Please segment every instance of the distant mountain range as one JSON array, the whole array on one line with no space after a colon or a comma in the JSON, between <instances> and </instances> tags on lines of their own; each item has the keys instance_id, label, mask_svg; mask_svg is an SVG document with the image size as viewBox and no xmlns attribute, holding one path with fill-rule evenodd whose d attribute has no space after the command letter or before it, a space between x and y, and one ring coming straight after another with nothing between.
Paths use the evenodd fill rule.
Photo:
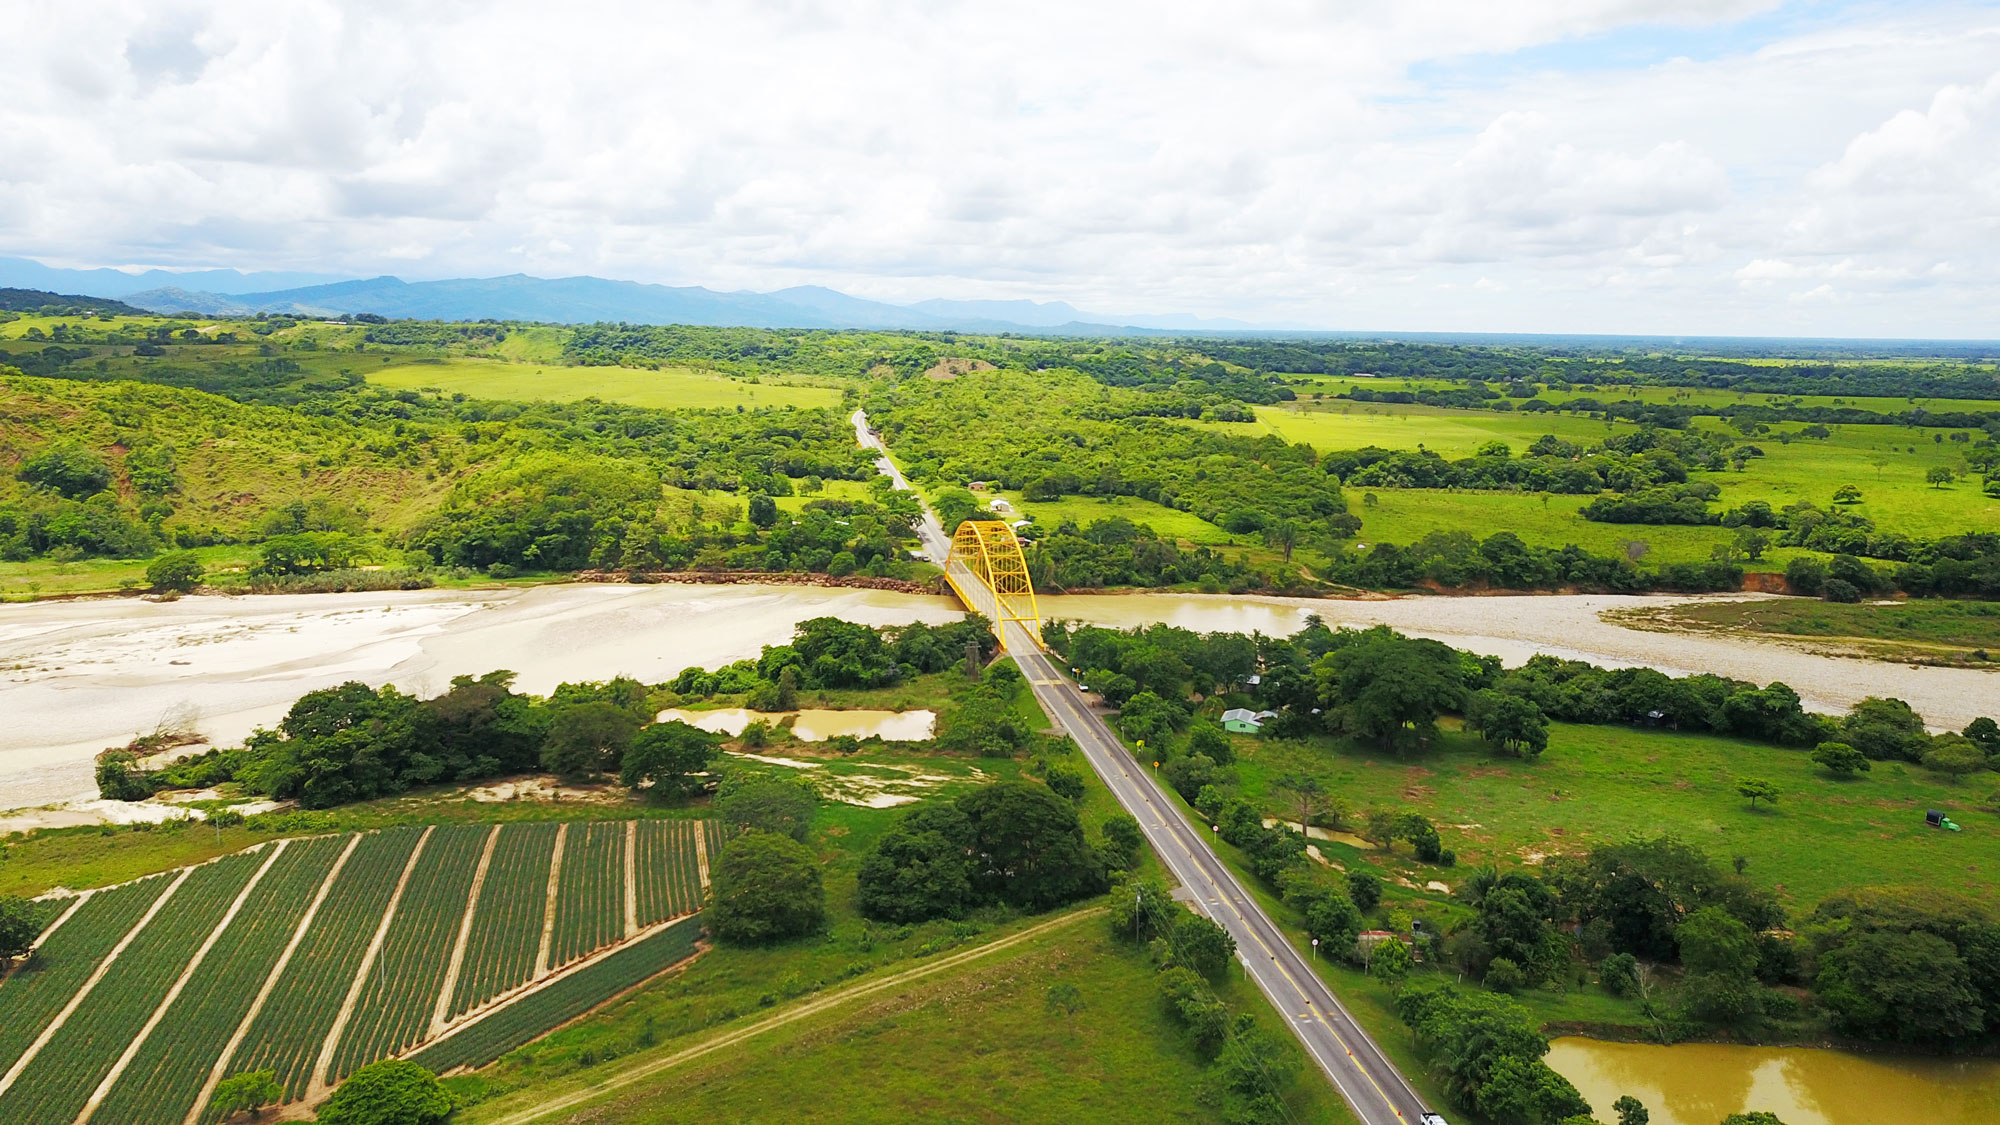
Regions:
<instances>
[{"instance_id":1,"label":"distant mountain range","mask_svg":"<svg viewBox=\"0 0 2000 1125\"><path fill-rule=\"evenodd\" d=\"M450 320L493 319L569 323L604 321L779 328L867 328L1065 334L1259 330L1259 326L1239 321L1181 316L1109 316L1084 312L1062 302L929 300L906 306L857 298L824 287L802 286L765 293L657 285L584 276L548 279L525 276L410 282L391 276L354 280L295 273L241 273L230 269L182 273L153 270L133 275L110 269L65 270L18 258L0 258L0 285L111 297L154 312L236 317L263 312L320 317L364 312L395 318Z\"/></svg>"}]
</instances>

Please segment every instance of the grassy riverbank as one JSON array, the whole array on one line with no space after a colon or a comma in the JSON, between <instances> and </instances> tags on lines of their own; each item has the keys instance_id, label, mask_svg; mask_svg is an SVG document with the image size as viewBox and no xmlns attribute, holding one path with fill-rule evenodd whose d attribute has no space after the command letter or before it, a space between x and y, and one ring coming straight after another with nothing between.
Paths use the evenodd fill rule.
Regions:
<instances>
[{"instance_id":1,"label":"grassy riverbank","mask_svg":"<svg viewBox=\"0 0 2000 1125\"><path fill-rule=\"evenodd\" d=\"M1607 619L1629 627L1665 632L1685 631L1740 636L1791 637L1811 641L1813 650L1900 662L1984 666L2000 670L2000 603L1936 599L1867 604L1843 604L1802 598L1744 602L1717 602L1615 611Z\"/></svg>"}]
</instances>

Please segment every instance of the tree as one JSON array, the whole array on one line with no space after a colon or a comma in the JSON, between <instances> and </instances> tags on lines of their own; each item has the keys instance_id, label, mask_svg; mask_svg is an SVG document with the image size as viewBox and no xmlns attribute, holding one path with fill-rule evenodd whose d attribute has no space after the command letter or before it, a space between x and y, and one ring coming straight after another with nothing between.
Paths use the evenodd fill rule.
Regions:
<instances>
[{"instance_id":1,"label":"tree","mask_svg":"<svg viewBox=\"0 0 2000 1125\"><path fill-rule=\"evenodd\" d=\"M646 726L634 736L621 761L621 781L628 788L648 787L649 794L658 800L682 796L698 791L702 784L699 778L709 767L719 750L720 737L678 721L670 721Z\"/></svg>"},{"instance_id":2,"label":"tree","mask_svg":"<svg viewBox=\"0 0 2000 1125\"><path fill-rule=\"evenodd\" d=\"M1469 699L1466 712L1467 725L1479 731L1484 739L1519 757L1533 759L1545 750L1548 742L1547 721L1541 709L1530 699L1507 692L1488 689L1473 693Z\"/></svg>"},{"instance_id":3,"label":"tree","mask_svg":"<svg viewBox=\"0 0 2000 1125\"><path fill-rule=\"evenodd\" d=\"M1985 1011L1966 962L1949 942L1929 932L1872 931L1854 936L1822 954L1812 989L1842 1031L1877 1039L1890 1039L1907 1043L1949 1043L1979 1035L1985 1026Z\"/></svg>"},{"instance_id":4,"label":"tree","mask_svg":"<svg viewBox=\"0 0 2000 1125\"><path fill-rule=\"evenodd\" d=\"M1923 754L1922 763L1925 767L1945 775L1952 784L1957 784L1965 776L1987 767L1988 763L1985 751L1963 735L1945 734L1937 737L1930 749Z\"/></svg>"},{"instance_id":5,"label":"tree","mask_svg":"<svg viewBox=\"0 0 2000 1125\"><path fill-rule=\"evenodd\" d=\"M1872 760L1893 760L1918 761L1931 741L1922 720L1907 703L1899 699L1870 696L1854 704L1840 724L1841 740L1860 750Z\"/></svg>"},{"instance_id":6,"label":"tree","mask_svg":"<svg viewBox=\"0 0 2000 1125\"><path fill-rule=\"evenodd\" d=\"M1346 874L1346 881L1349 897L1357 908L1364 912L1372 910L1379 904L1382 895L1380 878L1372 872L1355 865L1350 867Z\"/></svg>"},{"instance_id":7,"label":"tree","mask_svg":"<svg viewBox=\"0 0 2000 1125\"><path fill-rule=\"evenodd\" d=\"M1862 752L1847 744L1839 742L1823 742L1813 752L1810 759L1838 778L1851 778L1860 772L1867 772L1872 768L1869 759Z\"/></svg>"},{"instance_id":8,"label":"tree","mask_svg":"<svg viewBox=\"0 0 2000 1125\"><path fill-rule=\"evenodd\" d=\"M1400 940L1392 937L1378 942L1373 948L1369 956L1367 970L1370 975L1389 984L1398 984L1407 977L1414 967L1414 962L1410 948Z\"/></svg>"},{"instance_id":9,"label":"tree","mask_svg":"<svg viewBox=\"0 0 2000 1125\"><path fill-rule=\"evenodd\" d=\"M102 491L110 486L114 478L111 466L101 457L79 442L68 441L53 445L22 463L17 475L19 479L48 489L70 499L81 499Z\"/></svg>"},{"instance_id":10,"label":"tree","mask_svg":"<svg viewBox=\"0 0 2000 1125\"><path fill-rule=\"evenodd\" d=\"M1927 471L1925 478L1933 487L1940 489L1956 479L1956 474L1948 467L1939 465L1933 467Z\"/></svg>"},{"instance_id":11,"label":"tree","mask_svg":"<svg viewBox=\"0 0 2000 1125\"><path fill-rule=\"evenodd\" d=\"M1235 955L1236 947L1233 937L1220 925L1198 914L1183 912L1175 923L1170 943L1173 950L1174 963L1193 970L1212 980L1219 980L1226 974L1230 959Z\"/></svg>"},{"instance_id":12,"label":"tree","mask_svg":"<svg viewBox=\"0 0 2000 1125\"><path fill-rule=\"evenodd\" d=\"M1599 983L1614 996L1625 998L1635 995L1639 989L1638 962L1632 954L1620 952L1609 955L1599 965Z\"/></svg>"},{"instance_id":13,"label":"tree","mask_svg":"<svg viewBox=\"0 0 2000 1125\"><path fill-rule=\"evenodd\" d=\"M1742 922L1720 907L1708 906L1689 914L1675 933L1682 963L1690 971L1723 974L1743 978L1754 976L1760 956L1756 935Z\"/></svg>"},{"instance_id":14,"label":"tree","mask_svg":"<svg viewBox=\"0 0 2000 1125\"><path fill-rule=\"evenodd\" d=\"M1763 779L1740 777L1736 779L1736 792L1749 799L1752 808L1755 809L1757 800L1762 800L1770 804L1778 803L1779 791L1775 784Z\"/></svg>"},{"instance_id":15,"label":"tree","mask_svg":"<svg viewBox=\"0 0 2000 1125\"><path fill-rule=\"evenodd\" d=\"M1984 751L1990 759L2000 758L2000 723L1989 717L1981 717L1973 719L1962 732L1965 737Z\"/></svg>"},{"instance_id":16,"label":"tree","mask_svg":"<svg viewBox=\"0 0 2000 1125\"><path fill-rule=\"evenodd\" d=\"M257 1071L236 1073L217 1083L209 1108L226 1119L244 1111L259 1117L262 1107L282 1101L286 1093L285 1086L276 1081L276 1070L267 1069Z\"/></svg>"},{"instance_id":17,"label":"tree","mask_svg":"<svg viewBox=\"0 0 2000 1125\"><path fill-rule=\"evenodd\" d=\"M318 1110L316 1120L323 1125L436 1125L445 1121L455 1108L453 1100L432 1072L409 1060L387 1059L361 1066L339 1085Z\"/></svg>"},{"instance_id":18,"label":"tree","mask_svg":"<svg viewBox=\"0 0 2000 1125\"><path fill-rule=\"evenodd\" d=\"M206 573L198 555L192 551L179 551L163 554L148 565L146 572L147 581L156 592L185 594L199 587Z\"/></svg>"},{"instance_id":19,"label":"tree","mask_svg":"<svg viewBox=\"0 0 2000 1125\"><path fill-rule=\"evenodd\" d=\"M1215 763L1205 754L1194 753L1176 756L1168 761L1163 770L1165 778L1170 785L1185 798L1192 800L1203 788L1213 785L1218 779L1218 771Z\"/></svg>"},{"instance_id":20,"label":"tree","mask_svg":"<svg viewBox=\"0 0 2000 1125\"><path fill-rule=\"evenodd\" d=\"M1052 792L1073 803L1081 801L1086 793L1086 785L1082 774L1074 768L1058 765L1052 765L1045 771L1044 780Z\"/></svg>"},{"instance_id":21,"label":"tree","mask_svg":"<svg viewBox=\"0 0 2000 1125\"><path fill-rule=\"evenodd\" d=\"M719 789L715 807L724 824L737 831L762 831L787 836L802 843L807 839L818 802L817 794L808 782L797 778L783 778L753 775L743 780L727 779Z\"/></svg>"},{"instance_id":22,"label":"tree","mask_svg":"<svg viewBox=\"0 0 2000 1125\"><path fill-rule=\"evenodd\" d=\"M826 897L820 867L811 849L788 836L753 830L726 842L714 870L708 923L720 939L745 944L758 944L814 932L824 924L826 912Z\"/></svg>"},{"instance_id":23,"label":"tree","mask_svg":"<svg viewBox=\"0 0 2000 1125\"><path fill-rule=\"evenodd\" d=\"M1639 1100L1629 1095L1623 1095L1613 1103L1612 1108L1618 1115L1617 1125L1649 1125L1650 1114Z\"/></svg>"},{"instance_id":24,"label":"tree","mask_svg":"<svg viewBox=\"0 0 2000 1125\"><path fill-rule=\"evenodd\" d=\"M1002 901L1021 909L1039 912L1104 890L1105 874L1100 857L1086 841L1076 808L1040 785L1022 781L1004 781L977 788L955 802L970 823L971 878L974 895L986 901Z\"/></svg>"},{"instance_id":25,"label":"tree","mask_svg":"<svg viewBox=\"0 0 2000 1125\"><path fill-rule=\"evenodd\" d=\"M1737 529L1734 546L1747 558L1754 561L1760 559L1771 544L1771 536L1764 531L1747 526Z\"/></svg>"},{"instance_id":26,"label":"tree","mask_svg":"<svg viewBox=\"0 0 2000 1125\"><path fill-rule=\"evenodd\" d=\"M1744 1113L1732 1113L1722 1121L1719 1125L1785 1125L1774 1113L1762 1111L1753 1111Z\"/></svg>"},{"instance_id":27,"label":"tree","mask_svg":"<svg viewBox=\"0 0 2000 1125\"><path fill-rule=\"evenodd\" d=\"M27 953L41 928L41 919L38 911L30 900L20 896L6 895L0 897L0 960L22 956Z\"/></svg>"},{"instance_id":28,"label":"tree","mask_svg":"<svg viewBox=\"0 0 2000 1125\"><path fill-rule=\"evenodd\" d=\"M777 711L790 711L796 709L799 686L798 669L789 665L781 669L776 683L777 687L775 698Z\"/></svg>"},{"instance_id":29,"label":"tree","mask_svg":"<svg viewBox=\"0 0 2000 1125\"><path fill-rule=\"evenodd\" d=\"M560 707L554 710L541 755L543 768L567 781L588 781L617 765L640 724L626 709L604 700L594 700Z\"/></svg>"},{"instance_id":30,"label":"tree","mask_svg":"<svg viewBox=\"0 0 2000 1125\"><path fill-rule=\"evenodd\" d=\"M970 821L953 803L928 803L911 810L883 837L863 860L858 876L857 907L868 917L896 923L913 923L941 917L959 918L973 901L970 871L972 832Z\"/></svg>"},{"instance_id":31,"label":"tree","mask_svg":"<svg viewBox=\"0 0 2000 1125\"><path fill-rule=\"evenodd\" d=\"M1051 1014L1061 1013L1065 1018L1071 1017L1086 1006L1081 991L1073 982L1062 981L1051 985L1047 990L1045 997L1045 1010Z\"/></svg>"},{"instance_id":32,"label":"tree","mask_svg":"<svg viewBox=\"0 0 2000 1125\"><path fill-rule=\"evenodd\" d=\"M1289 773L1280 777L1275 784L1277 789L1288 795L1293 809L1297 814L1301 834L1307 834L1312 819L1323 805L1326 796L1323 788L1315 776L1303 773Z\"/></svg>"},{"instance_id":33,"label":"tree","mask_svg":"<svg viewBox=\"0 0 2000 1125\"><path fill-rule=\"evenodd\" d=\"M1832 502L1839 505L1849 505L1859 503L1862 499L1862 494L1858 487L1851 484L1843 484L1837 488L1832 495Z\"/></svg>"},{"instance_id":34,"label":"tree","mask_svg":"<svg viewBox=\"0 0 2000 1125\"><path fill-rule=\"evenodd\" d=\"M1227 735L1219 725L1209 720L1199 720L1190 727L1186 753L1205 755L1218 765L1229 765L1235 761L1234 748Z\"/></svg>"},{"instance_id":35,"label":"tree","mask_svg":"<svg viewBox=\"0 0 2000 1125\"><path fill-rule=\"evenodd\" d=\"M1463 666L1456 651L1434 640L1405 638L1385 631L1332 652L1312 667L1323 705L1331 712L1338 707L1353 731L1376 740L1385 747L1397 746L1409 734L1418 745L1428 744L1435 732L1435 720L1441 713L1461 707L1464 697Z\"/></svg>"},{"instance_id":36,"label":"tree","mask_svg":"<svg viewBox=\"0 0 2000 1125\"><path fill-rule=\"evenodd\" d=\"M758 492L750 497L747 508L749 522L754 526L761 529L769 529L777 523L779 515L777 505L771 496Z\"/></svg>"},{"instance_id":37,"label":"tree","mask_svg":"<svg viewBox=\"0 0 2000 1125\"><path fill-rule=\"evenodd\" d=\"M1106 816L1100 830L1109 856L1118 868L1129 868L1145 842L1141 828L1135 819L1123 813Z\"/></svg>"},{"instance_id":38,"label":"tree","mask_svg":"<svg viewBox=\"0 0 2000 1125\"><path fill-rule=\"evenodd\" d=\"M112 749L99 756L95 771L95 780L103 800L138 801L151 796L156 791L145 772L140 768L138 756L123 749Z\"/></svg>"}]
</instances>

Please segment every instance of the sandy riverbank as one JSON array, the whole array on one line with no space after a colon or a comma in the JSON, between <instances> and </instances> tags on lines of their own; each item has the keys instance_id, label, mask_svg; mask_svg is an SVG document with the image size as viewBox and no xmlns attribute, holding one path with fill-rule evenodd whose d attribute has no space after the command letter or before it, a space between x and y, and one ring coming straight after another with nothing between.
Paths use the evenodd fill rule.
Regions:
<instances>
[{"instance_id":1,"label":"sandy riverbank","mask_svg":"<svg viewBox=\"0 0 2000 1125\"><path fill-rule=\"evenodd\" d=\"M826 614L872 625L952 620L959 612L950 599L866 590L808 587L571 584L520 589L186 598L170 603L117 600L0 605L0 809L92 798L91 757L105 746L124 742L179 708L197 713L201 730L220 742L238 741L257 726L273 724L300 693L353 679L427 693L444 689L453 676L512 668L522 689L543 694L564 680L594 680L622 673L656 683L689 666L715 667L788 640L797 622ZM1312 613L1337 626L1385 624L1518 663L1539 651L1611 665L1646 664L1677 674L1708 671L1756 682L1784 679L1816 709L1836 712L1869 693L1903 697L1935 724L1958 728L1991 705L1998 681L1979 671L1901 666L1820 656L1771 641L1645 632L1604 622L1603 610L1689 599L1606 596L1430 597L1356 601L1165 594L1049 596L1041 599L1042 614L1124 627L1158 621L1204 631L1291 633Z\"/></svg>"}]
</instances>

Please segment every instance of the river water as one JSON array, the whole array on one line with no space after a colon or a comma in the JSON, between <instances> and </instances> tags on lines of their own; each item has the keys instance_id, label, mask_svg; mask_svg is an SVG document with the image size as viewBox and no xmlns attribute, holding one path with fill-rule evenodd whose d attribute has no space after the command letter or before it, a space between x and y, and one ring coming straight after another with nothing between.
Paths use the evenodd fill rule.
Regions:
<instances>
[{"instance_id":1,"label":"river water","mask_svg":"<svg viewBox=\"0 0 2000 1125\"><path fill-rule=\"evenodd\" d=\"M797 622L825 614L871 625L953 621L960 612L951 599L854 589L793 586L571 584L521 589L184 598L167 604L124 598L0 605L0 809L89 797L91 755L154 727L169 713L192 712L204 734L227 744L277 720L300 693L350 680L426 693L443 690L453 676L511 668L521 689L544 694L560 682L627 674L656 683L689 666L715 667L788 640ZM1433 597L1353 601L1163 594L1049 596L1041 599L1041 615L1125 627L1159 621L1192 629L1289 634L1315 613L1334 626L1383 624L1517 662L1540 651L1612 665L1649 664L1676 674L1707 670L1752 681L1786 680L1816 709L1837 712L1868 693L1901 696L1934 723L1959 728L2000 698L2000 678L1968 669L1917 668L1812 655L1777 643L1635 631L1601 621L1605 609L1687 600L1613 596Z\"/></svg>"},{"instance_id":2,"label":"river water","mask_svg":"<svg viewBox=\"0 0 2000 1125\"><path fill-rule=\"evenodd\" d=\"M1622 1095L1634 1096L1648 1108L1651 1125L1713 1125L1732 1113L1765 1110L1789 1125L1965 1125L2000 1121L2000 1062L1898 1057L1812 1048L1772 1048L1709 1044L1663 1046L1562 1038L1552 1042L1547 1062L1575 1084L1594 1108L1598 1120L1616 1120L1611 1105Z\"/></svg>"}]
</instances>

